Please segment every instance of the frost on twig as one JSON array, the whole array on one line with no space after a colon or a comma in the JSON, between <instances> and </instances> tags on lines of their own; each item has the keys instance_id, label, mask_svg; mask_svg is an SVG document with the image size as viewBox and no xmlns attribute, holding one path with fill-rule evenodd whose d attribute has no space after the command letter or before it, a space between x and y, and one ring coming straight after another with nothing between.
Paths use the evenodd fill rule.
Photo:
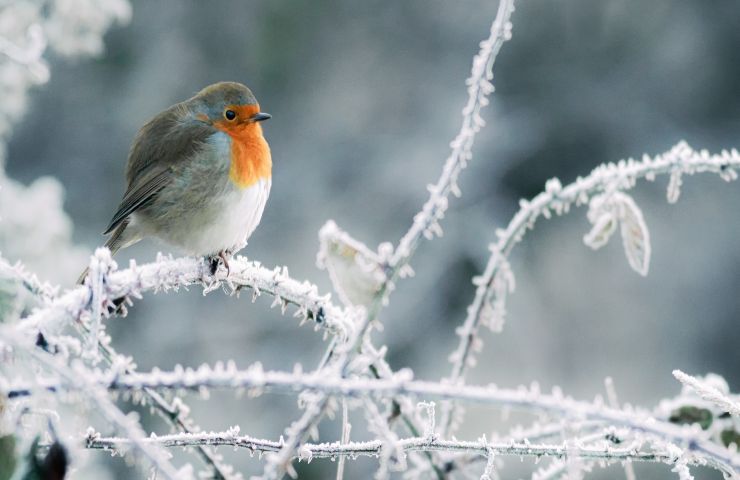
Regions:
<instances>
[{"instance_id":1,"label":"frost on twig","mask_svg":"<svg viewBox=\"0 0 740 480\"><path fill-rule=\"evenodd\" d=\"M643 449L635 446L617 447L602 445L594 446L520 442L493 442L483 439L475 441L428 439L421 437L397 439L397 447L406 453L423 451L438 452L449 452L459 454L473 454L486 458L499 456L567 458L573 460L581 459L592 462L621 462L627 460L637 462L657 462L671 464L676 462L675 451ZM283 442L233 434L239 428L233 428L225 432L217 432L152 436L146 438L143 442L169 447L183 447L203 444L232 446L246 449L252 453L273 453L280 450ZM344 456L355 458L359 456L381 457L385 444L380 440L344 443L339 442L323 443L306 443L301 446L300 457L297 453L294 459L312 459L333 458ZM126 438L104 437L92 432L86 436L86 447L93 449L114 449L125 448L131 441ZM700 458L685 456L685 463L693 465L704 465Z\"/></svg>"},{"instance_id":2,"label":"frost on twig","mask_svg":"<svg viewBox=\"0 0 740 480\"><path fill-rule=\"evenodd\" d=\"M458 176L472 157L472 149L475 137L485 124L481 114L482 109L489 103L489 96L494 90L493 81L493 66L503 43L512 38L512 25L510 19L514 9L514 0L501 0L496 16L491 25L489 37L481 42L479 51L473 60L470 77L466 81L468 88L468 100L462 111L463 120L459 132L450 145L452 150L445 163L441 175L436 184L428 186L429 198L414 218L414 222L408 232L402 237L391 259L391 267L396 269L408 263L422 236L429 238L443 233L439 223L448 208L448 200L450 193L459 197L461 192L457 184Z\"/></svg>"},{"instance_id":3,"label":"frost on twig","mask_svg":"<svg viewBox=\"0 0 740 480\"><path fill-rule=\"evenodd\" d=\"M729 396L729 389L723 379L712 376L702 380L687 374L679 370L674 370L673 374L675 378L702 398L712 403L721 409L736 417L740 417L740 399L736 398L734 399Z\"/></svg>"},{"instance_id":4,"label":"frost on twig","mask_svg":"<svg viewBox=\"0 0 740 480\"><path fill-rule=\"evenodd\" d=\"M79 362L69 366L61 362L56 358L35 347L26 350L15 334L4 331L2 337L4 344L9 342L17 348L24 350L38 362L56 375L72 390L80 392L95 404L97 413L126 435L135 449L150 460L153 465L167 478L171 480L186 479L191 478L183 475L186 470L177 470L171 464L167 455L156 445L149 445L143 442L144 434L138 422L132 416L126 415L119 410L108 397L105 389L90 381L84 368Z\"/></svg>"},{"instance_id":5,"label":"frost on twig","mask_svg":"<svg viewBox=\"0 0 740 480\"><path fill-rule=\"evenodd\" d=\"M326 398L333 395L348 397L393 398L401 396L475 403L485 405L507 407L530 412L546 412L573 421L594 421L587 428L605 428L617 426L626 429L638 438L646 438L656 444L674 443L683 447L697 458L703 458L707 463L729 471L740 468L740 455L722 447L711 432L679 427L671 417L671 410L662 405L654 414L645 410L607 407L600 402L581 402L565 396L558 389L549 394L542 394L537 387L513 389L504 389L493 386L456 386L432 382L414 381L402 373L391 379L335 378L315 373L263 371L258 365L239 372L231 365L212 368L202 367L197 370L178 369L172 372L133 373L112 378L103 374L87 379L98 387L114 390L139 390L145 388L201 391L205 388L245 389L252 395L268 391L316 392ZM31 394L29 386L20 381L0 386L12 399ZM438 436L434 433L433 414L428 409L428 422L422 437L430 444L434 444ZM389 435L385 421L375 408L374 421L375 431ZM58 392L64 385L39 378L37 387ZM513 439L524 437L523 441L541 436L542 428L525 434L513 435ZM311 429L307 423L298 422L291 429ZM558 425L549 435L562 433L563 425ZM317 412L307 410L308 418Z\"/></svg>"},{"instance_id":6,"label":"frost on twig","mask_svg":"<svg viewBox=\"0 0 740 480\"><path fill-rule=\"evenodd\" d=\"M212 291L223 285L236 294L243 288L251 288L254 299L263 292L272 295L283 310L290 304L298 306L296 314L304 320L313 319L317 328L322 327L341 336L350 334L352 323L345 320L343 311L331 304L329 297L319 295L315 286L306 282L300 283L290 278L286 269L269 270L239 257L232 260L231 274L226 279L221 271L215 277L205 276L203 263L194 259L179 259L161 258L155 263L138 267L134 264L127 270L118 271L107 250L100 250L92 259L90 274L84 287L79 287L55 299L19 322L17 329L28 334L38 331L49 332L57 331L75 319L81 319L80 323L71 323L83 327L86 332L87 346L85 350L90 358L95 359L97 354L97 339L110 357L108 339L102 332L101 315L107 315L115 299L127 297L139 297L146 290L157 291L175 289L198 283L204 284L204 292ZM164 400L145 390L153 405L164 413L167 420L174 423L176 427L187 431L188 427ZM237 478L229 473L229 467L218 464L218 459L204 448L199 448L201 455L218 474L218 478ZM47 336L51 340L60 341L67 338ZM29 335L29 346L37 337Z\"/></svg>"},{"instance_id":7,"label":"frost on twig","mask_svg":"<svg viewBox=\"0 0 740 480\"><path fill-rule=\"evenodd\" d=\"M344 345L345 353L336 360L335 351L338 346L337 340L333 341L324 357L320 368L326 367L331 359L336 372L344 376L354 354L360 349L364 339L374 323L381 307L388 301L388 293L393 290L395 278L411 275L412 271L408 264L422 237L431 238L442 233L439 223L447 209L449 193L460 195L457 180L458 175L472 157L472 147L475 136L485 123L479 113L488 102L488 95L492 92L493 64L503 43L512 37L510 18L514 8L513 0L502 0L490 30L490 36L480 44L480 51L474 58L468 85L468 101L462 112L463 120L460 132L451 144L452 150L444 165L442 173L437 183L429 187L430 197L414 218L411 228L400 240L395 250L381 245L377 260L373 259L368 249L330 224L324 232L322 246L324 265L330 251L330 242L338 243L342 248L349 247L349 255L336 255L332 258L334 273L330 273L336 289L344 292L343 298L348 304L355 300L346 293L352 282L348 282L340 272L357 268L358 264L362 265L359 283L363 294L358 303L366 301L368 292L374 292L367 307L367 313L356 325L354 337ZM290 455L302 440L307 430L313 428L325 411L326 399L322 397L310 405L313 414L306 412L298 423L298 428L291 427L285 447L278 454L279 460L271 461L262 476L267 479L279 477L289 465ZM383 280L377 288L373 283L379 279ZM382 264L382 278L379 268L372 264Z\"/></svg>"},{"instance_id":8,"label":"frost on twig","mask_svg":"<svg viewBox=\"0 0 740 480\"><path fill-rule=\"evenodd\" d=\"M253 300L264 293L274 297L275 301L283 310L290 304L298 307L295 315L304 320L313 320L317 328L322 328L341 336L350 335L352 325L346 319L343 311L331 303L329 295L320 295L313 284L292 279L285 268L268 269L255 262L247 261L245 257L237 256L230 261L231 270L227 278L225 271L219 271L211 277L203 260L186 257L177 259L161 256L156 262L139 266L132 263L129 269L117 270L115 262L111 263L110 271L105 278L105 298L99 298L100 302L129 297L139 298L146 291L154 292L176 290L192 285L204 285L204 294L223 287L237 294L243 289L251 289ZM19 322L19 328L27 331L33 329L52 330L78 318L92 309L91 301L92 287L88 279L85 285L76 288L57 298L47 306L39 309Z\"/></svg>"},{"instance_id":9,"label":"frost on twig","mask_svg":"<svg viewBox=\"0 0 740 480\"><path fill-rule=\"evenodd\" d=\"M382 244L376 254L341 230L330 220L320 232L321 248L319 255L319 265L328 269L334 285L343 300L358 305L367 305L373 297L385 297L386 290L392 290L396 276L409 276L414 273L408 264L421 239L442 235L440 223L448 207L450 194L460 197L461 192L457 184L458 176L472 158L472 148L476 134L486 125L480 113L489 102L489 96L494 90L493 81L493 67L497 56L504 42L511 39L512 26L510 19L514 9L514 0L501 0L495 19L491 25L489 37L480 43L480 49L473 60L470 77L465 81L468 88L468 99L462 111L462 122L459 132L450 144L451 151L445 162L440 176L436 184L428 186L429 198L415 216L411 227L401 239L394 250L390 244Z\"/></svg>"},{"instance_id":10,"label":"frost on twig","mask_svg":"<svg viewBox=\"0 0 740 480\"><path fill-rule=\"evenodd\" d=\"M404 449L397 434L391 428L383 415L372 400L366 398L364 401L364 411L367 419L368 429L375 435L380 438L381 446L379 453L379 467L375 476L376 480L385 480L389 478L390 471L404 471L407 467Z\"/></svg>"},{"instance_id":11,"label":"frost on twig","mask_svg":"<svg viewBox=\"0 0 740 480\"><path fill-rule=\"evenodd\" d=\"M351 430L352 426L349 422L349 414L348 401L346 398L342 400L342 432L340 441L342 445L349 443ZM336 480L343 480L346 456L342 456L338 462Z\"/></svg>"},{"instance_id":12,"label":"frost on twig","mask_svg":"<svg viewBox=\"0 0 740 480\"><path fill-rule=\"evenodd\" d=\"M521 200L519 209L505 229L497 231L498 241L491 246L492 253L483 274L475 278L476 293L463 323L457 330L460 339L450 358L453 364L448 381L455 383L462 381L466 369L474 363L471 359L474 352L480 349L479 328L482 324L491 322L491 312L505 311L501 303L508 291L501 290L500 272L509 270L508 259L514 248L534 226L540 217L551 218L553 214L563 215L569 212L572 206L589 205L589 219L593 225L592 229L584 238L587 245L597 248L605 244L619 223L626 255L630 266L641 274L646 273L649 265L650 251L649 234L640 209L624 192L634 187L638 179L654 180L657 175L680 173L684 175L699 173L714 173L726 181L736 180L740 161L738 150L724 150L718 154L710 154L707 150L695 151L686 142L681 141L669 150L654 157L646 155L639 161L632 159L600 165L589 174L564 187L555 179L548 181L545 190L530 200ZM443 409L441 431L444 435L452 425L454 416L452 406L446 405ZM493 323L497 325L503 320L494 317Z\"/></svg>"}]
</instances>

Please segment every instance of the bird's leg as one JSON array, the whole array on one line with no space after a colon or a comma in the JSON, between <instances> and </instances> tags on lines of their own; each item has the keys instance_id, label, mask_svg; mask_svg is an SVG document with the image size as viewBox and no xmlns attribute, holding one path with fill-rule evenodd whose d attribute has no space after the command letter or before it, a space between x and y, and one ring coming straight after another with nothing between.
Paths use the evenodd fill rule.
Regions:
<instances>
[{"instance_id":1,"label":"bird's leg","mask_svg":"<svg viewBox=\"0 0 740 480\"><path fill-rule=\"evenodd\" d=\"M223 264L227 271L227 277L230 273L230 266L228 261L231 256L231 252L228 250L222 250L216 254L205 257L206 262L209 266L209 270L211 275L215 275L218 269L220 263L224 263Z\"/></svg>"},{"instance_id":2,"label":"bird's leg","mask_svg":"<svg viewBox=\"0 0 740 480\"><path fill-rule=\"evenodd\" d=\"M228 260L231 256L231 252L227 250L223 250L219 252L218 257L220 258L224 265L227 271L227 278L230 274L230 266Z\"/></svg>"}]
</instances>

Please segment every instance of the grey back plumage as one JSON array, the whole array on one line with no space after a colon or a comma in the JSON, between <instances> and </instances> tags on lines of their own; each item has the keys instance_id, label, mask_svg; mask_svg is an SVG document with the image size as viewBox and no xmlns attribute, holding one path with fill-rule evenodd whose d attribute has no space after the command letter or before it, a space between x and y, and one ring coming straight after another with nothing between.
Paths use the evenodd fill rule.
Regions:
<instances>
[{"instance_id":1,"label":"grey back plumage","mask_svg":"<svg viewBox=\"0 0 740 480\"><path fill-rule=\"evenodd\" d=\"M126 176L128 185L122 201L104 233L108 234L112 231L132 213L144 206L153 199L156 194L170 182L173 169L177 164L193 157L204 145L208 138L217 131L214 127L193 117L186 104L182 103L173 106L159 114L141 128L136 137L130 151L126 171Z\"/></svg>"}]
</instances>

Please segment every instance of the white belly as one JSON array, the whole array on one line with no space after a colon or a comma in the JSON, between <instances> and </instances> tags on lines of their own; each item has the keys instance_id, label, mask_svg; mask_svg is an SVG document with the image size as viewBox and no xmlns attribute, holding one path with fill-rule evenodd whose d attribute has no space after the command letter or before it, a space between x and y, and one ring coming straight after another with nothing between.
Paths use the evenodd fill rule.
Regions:
<instances>
[{"instance_id":1,"label":"white belly","mask_svg":"<svg viewBox=\"0 0 740 480\"><path fill-rule=\"evenodd\" d=\"M208 255L227 250L233 253L244 247L252 233L260 222L269 194L271 186L271 179L261 180L249 187L242 189L235 188L223 198L223 208L218 209L220 213L197 232L191 232L187 237L183 246L189 252L196 255Z\"/></svg>"}]
</instances>

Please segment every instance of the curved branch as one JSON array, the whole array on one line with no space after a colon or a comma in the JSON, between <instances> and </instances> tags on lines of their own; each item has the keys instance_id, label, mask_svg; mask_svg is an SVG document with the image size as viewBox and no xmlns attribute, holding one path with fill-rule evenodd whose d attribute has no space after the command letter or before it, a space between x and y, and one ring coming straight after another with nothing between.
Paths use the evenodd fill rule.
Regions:
<instances>
[{"instance_id":1,"label":"curved branch","mask_svg":"<svg viewBox=\"0 0 740 480\"><path fill-rule=\"evenodd\" d=\"M162 257L153 263L137 266L133 263L128 269L116 270L116 263L111 261L112 269L104 278L104 290L100 301L107 302L126 297L140 297L142 293L175 290L193 285L203 285L205 294L222 287L228 287L233 294L245 288L250 289L254 298L264 293L276 298L273 305L280 305L284 310L289 304L298 307L297 316L314 321L317 327L346 338L351 332L352 324L346 320L342 309L332 304L329 295L320 295L316 286L308 282L300 282L291 278L286 268L267 269L256 262L248 261L245 257L239 256L230 260L230 273L220 270L211 276L203 260L187 257L175 259ZM83 313L92 311L92 287L88 284L75 288L56 298L49 305L34 312L18 323L18 328L25 331L52 329L79 318ZM99 250L96 255L106 255Z\"/></svg>"},{"instance_id":2,"label":"curved branch","mask_svg":"<svg viewBox=\"0 0 740 480\"><path fill-rule=\"evenodd\" d=\"M508 267L508 259L515 245L521 241L528 230L532 230L539 217L550 218L552 212L561 215L567 213L572 205L586 205L596 193L621 191L633 188L638 178L654 179L656 175L671 174L672 178L680 178L680 174L714 173L729 181L738 178L735 170L740 169L740 153L735 149L711 155L705 150L696 152L686 143L682 141L664 153L653 157L645 155L641 161L629 160L602 165L593 170L591 174L564 187L555 179L548 181L546 189L530 201L520 200L520 208L504 230L497 232L498 241L490 247L492 253L483 274L474 281L477 286L475 298L468 308L466 319L457 331L460 338L458 346L452 355L453 365L448 381L452 383L462 382L473 351L472 347L490 308L491 299L496 299L496 280L499 273ZM452 421L452 406L444 405L441 425L442 433L446 433ZM669 199L676 200L676 193L669 190ZM671 184L681 183L672 180Z\"/></svg>"}]
</instances>

